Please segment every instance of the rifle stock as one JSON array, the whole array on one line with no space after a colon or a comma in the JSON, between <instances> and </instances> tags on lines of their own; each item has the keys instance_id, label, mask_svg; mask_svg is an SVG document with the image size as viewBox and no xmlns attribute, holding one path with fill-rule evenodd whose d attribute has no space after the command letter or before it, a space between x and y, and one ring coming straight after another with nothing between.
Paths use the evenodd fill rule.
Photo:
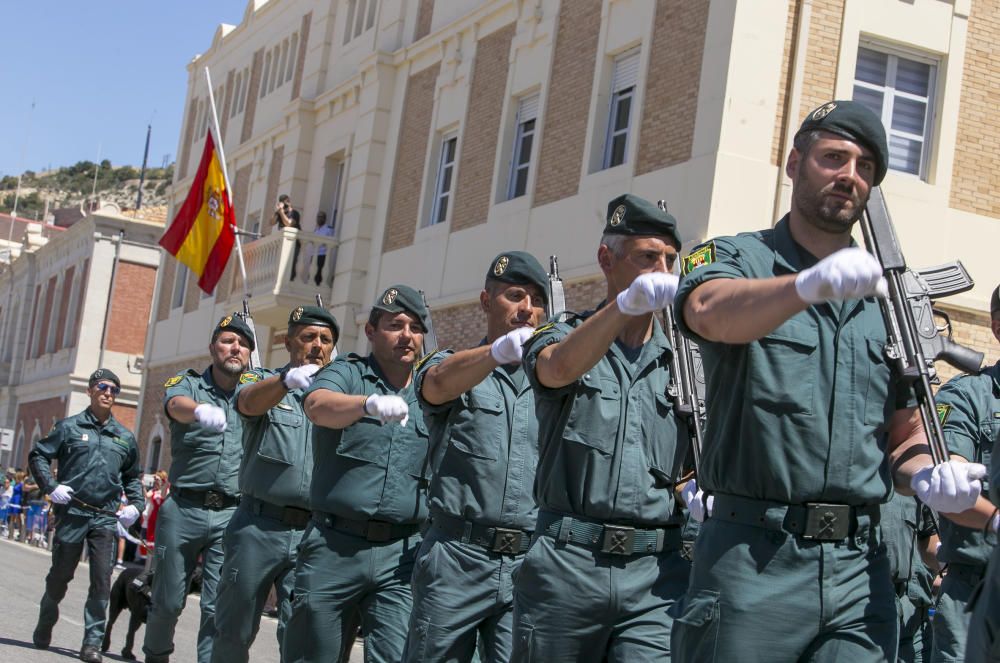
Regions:
<instances>
[{"instance_id":1,"label":"rifle stock","mask_svg":"<svg viewBox=\"0 0 1000 663\"><path fill-rule=\"evenodd\" d=\"M253 336L254 344L254 348L250 353L249 369L261 368L261 362L259 353L255 327L249 307L248 298L244 297L242 301L243 305L243 312L238 314L248 326Z\"/></svg>"},{"instance_id":2,"label":"rifle stock","mask_svg":"<svg viewBox=\"0 0 1000 663\"><path fill-rule=\"evenodd\" d=\"M427 301L424 291L419 290L424 305L428 313L427 317L428 319L427 329L425 331L423 345L423 356L431 355L438 350L438 343L435 331L430 307Z\"/></svg>"}]
</instances>

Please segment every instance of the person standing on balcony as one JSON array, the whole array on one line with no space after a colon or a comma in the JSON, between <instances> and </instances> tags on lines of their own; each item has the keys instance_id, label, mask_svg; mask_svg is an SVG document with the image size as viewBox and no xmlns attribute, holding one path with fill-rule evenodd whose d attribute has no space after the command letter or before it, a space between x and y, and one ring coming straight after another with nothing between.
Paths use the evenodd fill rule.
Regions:
<instances>
[{"instance_id":1,"label":"person standing on balcony","mask_svg":"<svg viewBox=\"0 0 1000 663\"><path fill-rule=\"evenodd\" d=\"M317 213L315 234L320 236L333 238L334 234L334 227L326 224L327 216L325 212L321 211ZM325 265L328 250L326 244L319 244L317 251L317 256L315 282L318 287L322 284L322 272Z\"/></svg>"},{"instance_id":2,"label":"person standing on balcony","mask_svg":"<svg viewBox=\"0 0 1000 663\"><path fill-rule=\"evenodd\" d=\"M314 425L315 462L310 495L312 517L299 546L291 617L285 631L283 660L290 663L337 661L351 636L351 626L360 610L365 640L365 660L373 663L400 662L412 603L411 578L416 552L421 542L420 527L426 516L427 430L416 400L412 378L430 317L418 291L398 284L381 292L373 307L364 329L372 350L366 358L355 354L343 355L317 373L305 396L304 411Z\"/></svg>"},{"instance_id":3,"label":"person standing on balcony","mask_svg":"<svg viewBox=\"0 0 1000 663\"><path fill-rule=\"evenodd\" d=\"M237 391L237 408L244 422L244 462L240 478L242 500L226 532L224 543L226 552L216 614L216 633L212 654L213 661L225 663L245 662L260 625L260 619L272 585L278 589L278 621L277 636L280 648L290 610L297 550L310 517L309 495L313 463L313 426L303 412L304 390L312 384L314 374L329 362L339 336L338 322L326 309L314 306L296 307L289 315L285 347L291 357L289 363L277 370L258 369L242 374Z\"/></svg>"},{"instance_id":4,"label":"person standing on balcony","mask_svg":"<svg viewBox=\"0 0 1000 663\"><path fill-rule=\"evenodd\" d=\"M100 649L106 629L116 530L115 514L123 489L130 503L118 513L117 521L127 528L139 518L143 505L139 451L133 434L112 415L112 407L120 390L120 379L109 369L99 369L90 376L87 392L91 404L84 412L59 421L48 435L37 442L29 456L29 466L39 485L57 506L58 522L54 537L51 568L45 580L45 590L39 605L39 618L33 633L33 644L41 650L49 647L53 628L59 617L59 604L65 595L86 543L89 557L90 585L84 608L84 634L80 660L101 663ZM58 462L59 478L54 477L51 467L53 459Z\"/></svg>"},{"instance_id":5,"label":"person standing on balcony","mask_svg":"<svg viewBox=\"0 0 1000 663\"><path fill-rule=\"evenodd\" d=\"M293 228L301 231L300 214L293 206L290 198L286 193L279 196L276 207L273 222L274 225L280 228ZM301 246L300 240L296 239L291 270L290 280L294 281L296 277L296 272Z\"/></svg>"},{"instance_id":6,"label":"person standing on balcony","mask_svg":"<svg viewBox=\"0 0 1000 663\"><path fill-rule=\"evenodd\" d=\"M166 663L174 648L173 639L177 621L184 606L189 582L201 555L202 559L201 621L197 641L198 663L209 663L215 629L215 602L224 553L223 536L239 500L238 474L242 459L242 422L235 408L235 391L256 343L252 331L237 315L223 317L214 329L208 350L213 363L203 373L188 369L165 381L164 407L170 422L172 461L169 477L172 488L158 515L155 551L153 588L143 649L147 663Z\"/></svg>"}]
</instances>

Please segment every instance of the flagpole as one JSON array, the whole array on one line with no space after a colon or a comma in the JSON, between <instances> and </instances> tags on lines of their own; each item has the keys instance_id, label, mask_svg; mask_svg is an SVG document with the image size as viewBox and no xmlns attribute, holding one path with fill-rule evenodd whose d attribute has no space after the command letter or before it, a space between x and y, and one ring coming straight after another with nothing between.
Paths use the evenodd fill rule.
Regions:
<instances>
[{"instance_id":1,"label":"flagpole","mask_svg":"<svg viewBox=\"0 0 1000 663\"><path fill-rule=\"evenodd\" d=\"M248 301L250 296L239 228L233 224L233 231L241 276L244 286L243 306L245 319L254 337L254 348L251 352L250 359L250 369L261 367L256 340L256 332L250 312ZM212 126L226 188L226 193L230 208L235 212L231 193L232 189L229 178L212 84L209 68L205 66L204 70L208 89L208 95L212 119Z\"/></svg>"}]
</instances>

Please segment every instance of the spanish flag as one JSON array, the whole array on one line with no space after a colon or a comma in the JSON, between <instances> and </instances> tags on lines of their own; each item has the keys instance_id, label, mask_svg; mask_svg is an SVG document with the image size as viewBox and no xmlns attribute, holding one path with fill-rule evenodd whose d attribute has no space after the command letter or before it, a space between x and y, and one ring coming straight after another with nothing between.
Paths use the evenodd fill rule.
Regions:
<instances>
[{"instance_id":1,"label":"spanish flag","mask_svg":"<svg viewBox=\"0 0 1000 663\"><path fill-rule=\"evenodd\" d=\"M235 217L220 161L216 151L211 131L209 130L199 166L187 198L159 243L164 248L199 277L198 284L204 292L211 294L220 278L227 263L235 240Z\"/></svg>"}]
</instances>

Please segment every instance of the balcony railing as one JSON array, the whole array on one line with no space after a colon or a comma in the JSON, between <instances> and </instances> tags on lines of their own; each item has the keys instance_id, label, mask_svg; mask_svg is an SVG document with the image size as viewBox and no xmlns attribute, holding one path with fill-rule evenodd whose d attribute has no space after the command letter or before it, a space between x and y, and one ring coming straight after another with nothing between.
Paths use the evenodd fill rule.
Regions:
<instances>
[{"instance_id":1,"label":"balcony railing","mask_svg":"<svg viewBox=\"0 0 1000 663\"><path fill-rule=\"evenodd\" d=\"M310 299L319 291L326 291L332 283L338 243L337 239L290 228L285 228L260 239L244 244L243 248L249 291L255 298L268 295L279 296L296 296ZM240 287L235 283L234 294ZM319 259L325 255L325 260Z\"/></svg>"}]
</instances>

